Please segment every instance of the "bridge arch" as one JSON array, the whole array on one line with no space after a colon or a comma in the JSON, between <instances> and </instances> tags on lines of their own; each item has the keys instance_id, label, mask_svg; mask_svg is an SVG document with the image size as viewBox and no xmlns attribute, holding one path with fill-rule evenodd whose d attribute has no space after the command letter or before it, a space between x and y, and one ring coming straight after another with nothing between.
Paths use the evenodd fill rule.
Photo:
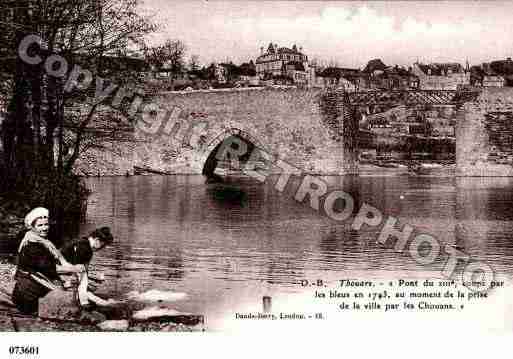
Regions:
<instances>
[{"instance_id":1,"label":"bridge arch","mask_svg":"<svg viewBox=\"0 0 513 359\"><path fill-rule=\"evenodd\" d=\"M226 129L213 138L206 146L201 160L202 168L202 174L208 177L214 176L214 172L218 165L217 154L224 142L234 138L242 141L247 144L247 153L241 158L242 162L247 160L255 147L265 149L267 146L258 139L256 135L249 131L235 127L231 127Z\"/></svg>"}]
</instances>

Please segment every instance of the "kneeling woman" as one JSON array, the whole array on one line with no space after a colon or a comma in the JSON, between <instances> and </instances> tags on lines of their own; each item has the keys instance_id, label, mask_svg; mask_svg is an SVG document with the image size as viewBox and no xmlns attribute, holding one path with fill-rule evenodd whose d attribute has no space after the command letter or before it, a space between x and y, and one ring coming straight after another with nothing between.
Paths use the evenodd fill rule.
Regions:
<instances>
[{"instance_id":1,"label":"kneeling woman","mask_svg":"<svg viewBox=\"0 0 513 359\"><path fill-rule=\"evenodd\" d=\"M15 276L15 286L12 295L12 299L18 310L26 314L38 315L38 311L39 299L48 294L51 290L61 288L62 284L59 275L61 273L82 273L85 269L83 265L73 265L67 262L57 248L48 240L49 222L49 210L40 207L33 210L25 217L25 224L28 230L25 235L18 249L18 257L17 270Z\"/></svg>"}]
</instances>

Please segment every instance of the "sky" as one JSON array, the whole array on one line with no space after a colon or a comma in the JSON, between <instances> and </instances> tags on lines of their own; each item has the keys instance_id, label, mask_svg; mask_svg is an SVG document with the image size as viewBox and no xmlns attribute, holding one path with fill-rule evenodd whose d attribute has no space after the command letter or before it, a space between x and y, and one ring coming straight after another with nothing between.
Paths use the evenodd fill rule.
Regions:
<instances>
[{"instance_id":1,"label":"sky","mask_svg":"<svg viewBox=\"0 0 513 359\"><path fill-rule=\"evenodd\" d=\"M239 64L256 58L260 53L260 46L266 49L270 42L289 47L296 43L310 59L315 58L328 62L336 62L339 66L363 68L370 59L380 58L388 65L397 64L407 66L416 61L425 62L459 62L463 64L468 60L472 65L513 56L513 1L502 2L496 1L401 2L397 1L380 2L270 1L216 1L144 0L145 10L154 15L161 28L151 41L157 43L170 39L180 39L186 44L188 55L198 55L201 63L230 60Z\"/></svg>"}]
</instances>

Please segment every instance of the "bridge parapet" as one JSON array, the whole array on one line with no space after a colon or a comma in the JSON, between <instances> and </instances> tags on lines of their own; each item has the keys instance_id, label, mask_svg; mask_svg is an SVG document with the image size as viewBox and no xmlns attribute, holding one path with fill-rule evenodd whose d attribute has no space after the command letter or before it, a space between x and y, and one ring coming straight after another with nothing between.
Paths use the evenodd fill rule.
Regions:
<instances>
[{"instance_id":1,"label":"bridge parapet","mask_svg":"<svg viewBox=\"0 0 513 359\"><path fill-rule=\"evenodd\" d=\"M125 158L103 159L104 154L91 155L87 159L94 173L103 165L94 163L94 158L109 164L102 174L123 174L134 166L153 168L166 173L201 173L205 160L224 136L236 135L245 139L306 172L320 174L358 174L359 140L358 108L368 105L392 106L401 104L456 105L459 109L459 119L456 131L456 151L458 175L513 175L513 165L507 163L510 157L513 164L513 88L477 91L397 91L348 93L337 91L326 91L299 89L267 89L250 91L207 93L167 94L155 97L159 105L170 110L176 107L180 109L180 118L175 119L178 125L176 134L174 125L163 124L169 131L160 130L155 134L132 144L121 144L115 148L126 154ZM180 135L192 126L199 131L192 133L193 145L186 141L182 141ZM499 161L490 159L494 153L498 153ZM198 122L205 122L205 127L194 127ZM115 169L118 163L123 163L123 168Z\"/></svg>"},{"instance_id":2,"label":"bridge parapet","mask_svg":"<svg viewBox=\"0 0 513 359\"><path fill-rule=\"evenodd\" d=\"M206 160L221 141L230 136L240 137L272 154L276 158L282 159L307 172L323 174L342 174L344 169L340 139L329 132L323 121L319 105L320 91L316 89L259 89L248 91L225 91L209 92L165 93L156 97L159 106L169 109L176 107L180 109L180 128L186 129L198 122L202 122L206 125L201 128L201 133L194 130L193 138L203 137L202 146L181 146L167 136L150 138L142 150L137 151L136 161L143 162L146 167L157 167L165 172L182 173L201 173ZM173 158L165 158L163 154L172 150ZM195 118L191 113L202 114L201 118Z\"/></svg>"},{"instance_id":3,"label":"bridge parapet","mask_svg":"<svg viewBox=\"0 0 513 359\"><path fill-rule=\"evenodd\" d=\"M460 105L467 102L475 101L481 92L479 89L473 89L471 90L402 90L380 91L352 92L347 93L346 97L349 104L354 105L397 105Z\"/></svg>"}]
</instances>

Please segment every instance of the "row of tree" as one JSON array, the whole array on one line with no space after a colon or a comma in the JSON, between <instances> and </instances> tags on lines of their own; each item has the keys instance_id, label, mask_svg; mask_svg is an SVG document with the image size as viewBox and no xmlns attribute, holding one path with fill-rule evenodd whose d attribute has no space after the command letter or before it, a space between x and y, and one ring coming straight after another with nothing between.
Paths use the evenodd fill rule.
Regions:
<instances>
[{"instance_id":1,"label":"row of tree","mask_svg":"<svg viewBox=\"0 0 513 359\"><path fill-rule=\"evenodd\" d=\"M0 21L0 47L2 51L2 68L12 67L12 71L1 71L0 85L0 95L7 104L7 114L1 125L3 150L1 165L2 175L0 189L2 193L27 202L51 207L58 220L63 218L67 211L81 207L85 192L76 177L72 174L73 165L82 152L94 145L97 132L90 127L105 115L103 105L95 101L88 91L65 91L65 82L75 65L81 65L92 73L94 79L104 79L101 86L136 84L138 77L129 71L111 71L109 58L113 56L124 56L132 49L149 49L145 41L146 36L158 28L151 18L140 14L138 0L4 0L1 10L4 21ZM25 37L32 34L39 36L43 42L29 50L35 55L39 55L44 61L34 65L26 63L18 56L17 49ZM62 56L68 64L63 77L49 76L44 60L55 54ZM112 133L118 133L110 121Z\"/></svg>"},{"instance_id":2,"label":"row of tree","mask_svg":"<svg viewBox=\"0 0 513 359\"><path fill-rule=\"evenodd\" d=\"M200 80L216 81L216 64L200 67L198 56L193 55L186 66L186 46L181 40L169 40L159 46L150 46L147 41L148 36L159 28L152 19L141 14L138 0L4 0L0 12L3 19L0 23L0 57L4 71L0 71L0 99L7 103L7 114L1 125L2 152L0 189L2 193L26 194L32 198L37 194L27 192L27 188L43 189L37 200L58 199L54 192L63 187L61 182L72 177L72 169L80 154L92 147L102 146L97 136L116 137L121 133L115 119L124 116L123 110L133 99L125 98L125 106L117 110L96 102L90 91L66 91L64 86L74 66L79 65L91 72L94 79L104 79L101 86L142 86L139 69L113 65L115 61L135 52L143 54L147 63L157 70L165 69L178 77L186 71ZM17 50L22 40L29 35L38 35L43 39L41 44L30 49L41 57L42 61L35 65L25 63L18 55ZM227 61L222 65L227 81L232 81L243 75L252 76L256 75L254 62L245 63L239 66ZM62 78L49 75L45 68L45 59L56 54L65 58L68 66ZM102 120L104 131L97 131Z\"/></svg>"},{"instance_id":3,"label":"row of tree","mask_svg":"<svg viewBox=\"0 0 513 359\"><path fill-rule=\"evenodd\" d=\"M171 79L181 78L186 74L191 75L199 80L214 81L217 79L216 72L216 67L222 67L224 76L228 82L234 81L240 78L240 76L256 76L256 67L252 60L239 66L228 60L219 64L213 63L207 66L201 66L197 55L191 55L188 64L186 64L186 45L180 40L173 40L169 39L162 45L144 48L144 57L147 64L156 72L167 72L171 74Z\"/></svg>"}]
</instances>

